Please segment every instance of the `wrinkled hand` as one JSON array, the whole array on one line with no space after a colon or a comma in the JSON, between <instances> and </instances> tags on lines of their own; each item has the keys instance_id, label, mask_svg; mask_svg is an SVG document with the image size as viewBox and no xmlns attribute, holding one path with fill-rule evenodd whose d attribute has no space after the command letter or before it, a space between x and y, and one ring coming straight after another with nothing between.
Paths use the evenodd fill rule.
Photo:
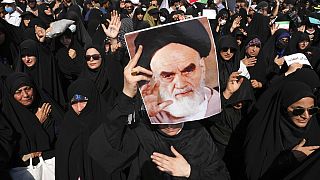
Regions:
<instances>
[{"instance_id":1,"label":"wrinkled hand","mask_svg":"<svg viewBox=\"0 0 320 180\"><path fill-rule=\"evenodd\" d=\"M277 55L274 60L274 61L278 66L282 66L283 65L285 60L284 60L283 56L282 58L278 58L280 57Z\"/></svg>"},{"instance_id":2,"label":"wrinkled hand","mask_svg":"<svg viewBox=\"0 0 320 180\"><path fill-rule=\"evenodd\" d=\"M173 103L173 101L171 100L161 102L161 100L159 103L159 82L157 82L153 85L149 84L152 82L149 82L141 87L141 93L143 98L150 117L154 117L165 108Z\"/></svg>"},{"instance_id":3,"label":"wrinkled hand","mask_svg":"<svg viewBox=\"0 0 320 180\"><path fill-rule=\"evenodd\" d=\"M298 63L295 63L291 64L288 68L287 73L286 71L285 76L287 76L292 73L296 71L297 69L301 69L303 66L303 65Z\"/></svg>"},{"instance_id":4,"label":"wrinkled hand","mask_svg":"<svg viewBox=\"0 0 320 180\"><path fill-rule=\"evenodd\" d=\"M245 58L241 60L246 66L246 67L250 67L255 66L255 65L257 61L258 60L254 57L250 57L250 58L245 57Z\"/></svg>"},{"instance_id":5,"label":"wrinkled hand","mask_svg":"<svg viewBox=\"0 0 320 180\"><path fill-rule=\"evenodd\" d=\"M173 176L180 177L184 177L188 178L190 175L191 171L191 167L190 165L180 153L175 150L173 146L171 146L171 150L175 157L171 157L160 153L154 152L151 156L152 161L156 164L158 169L163 172L165 172Z\"/></svg>"},{"instance_id":6,"label":"wrinkled hand","mask_svg":"<svg viewBox=\"0 0 320 180\"><path fill-rule=\"evenodd\" d=\"M51 105L48 103L43 103L42 107L37 110L36 114L35 114L38 119L39 120L41 124L46 121L52 109L51 110Z\"/></svg>"},{"instance_id":7,"label":"wrinkled hand","mask_svg":"<svg viewBox=\"0 0 320 180\"><path fill-rule=\"evenodd\" d=\"M317 149L319 149L320 146L305 146L303 145L307 142L306 141L304 138L300 143L293 148L292 151L295 157L296 157L298 161L302 161L303 160Z\"/></svg>"},{"instance_id":8,"label":"wrinkled hand","mask_svg":"<svg viewBox=\"0 0 320 180\"><path fill-rule=\"evenodd\" d=\"M71 59L74 59L76 56L77 55L75 50L73 49L69 49L68 54Z\"/></svg>"},{"instance_id":9,"label":"wrinkled hand","mask_svg":"<svg viewBox=\"0 0 320 180\"><path fill-rule=\"evenodd\" d=\"M141 55L143 47L140 45L137 52L133 58L132 58L124 69L124 84L123 93L128 96L130 97L134 97L136 95L137 91L137 87L138 87L137 83L142 80L149 81L151 80L151 78L147 76L152 76L152 72L151 71L139 66L135 67ZM139 74L139 72L143 73L144 75Z\"/></svg>"},{"instance_id":10,"label":"wrinkled hand","mask_svg":"<svg viewBox=\"0 0 320 180\"><path fill-rule=\"evenodd\" d=\"M272 24L271 29L270 27L271 33L272 36L279 28L279 24Z\"/></svg>"},{"instance_id":11,"label":"wrinkled hand","mask_svg":"<svg viewBox=\"0 0 320 180\"><path fill-rule=\"evenodd\" d=\"M251 84L253 88L262 88L262 83L256 80L251 80Z\"/></svg>"},{"instance_id":12,"label":"wrinkled hand","mask_svg":"<svg viewBox=\"0 0 320 180\"><path fill-rule=\"evenodd\" d=\"M102 23L102 27L106 35L107 36L111 38L116 38L118 36L119 30L121 25L120 16L117 12L117 10L116 12L115 10L111 12L111 20L107 19L107 20L109 24L108 28L103 24Z\"/></svg>"},{"instance_id":13,"label":"wrinkled hand","mask_svg":"<svg viewBox=\"0 0 320 180\"><path fill-rule=\"evenodd\" d=\"M238 78L241 73L242 72L233 72L229 77L227 84L227 86L224 92L223 93L224 97L227 99L229 99L232 95L235 92L239 89L244 79L242 78L241 77L238 81Z\"/></svg>"}]
</instances>

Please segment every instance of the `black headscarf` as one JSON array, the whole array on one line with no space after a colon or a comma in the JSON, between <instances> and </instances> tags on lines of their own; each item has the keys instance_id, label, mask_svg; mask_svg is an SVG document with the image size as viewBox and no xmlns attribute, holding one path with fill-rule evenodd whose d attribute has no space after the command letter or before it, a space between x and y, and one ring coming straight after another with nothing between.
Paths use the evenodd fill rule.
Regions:
<instances>
[{"instance_id":1,"label":"black headscarf","mask_svg":"<svg viewBox=\"0 0 320 180\"><path fill-rule=\"evenodd\" d=\"M236 39L230 35L225 35L227 36L224 36L220 39L217 53L217 56L219 68L219 79L220 87L223 91L226 88L229 77L232 72L238 71L238 70L240 66L239 53L240 55L239 50L237 44ZM231 48L235 50L233 57L229 60L227 61L222 58L220 54L220 51L224 48Z\"/></svg>"},{"instance_id":2,"label":"black headscarf","mask_svg":"<svg viewBox=\"0 0 320 180\"><path fill-rule=\"evenodd\" d=\"M106 173L91 159L87 153L88 144L88 140L93 131L105 120L107 112L106 111L106 103L99 93L93 82L87 79L78 79L69 86L68 91L68 95L69 103L74 95L81 95L88 98L87 104L78 116L70 105L69 109L64 118L62 125L61 133L57 142L56 155L56 178L61 180L68 179L76 179L78 178L91 180L96 179L102 179L107 177Z\"/></svg>"},{"instance_id":3,"label":"black headscarf","mask_svg":"<svg viewBox=\"0 0 320 180\"><path fill-rule=\"evenodd\" d=\"M40 89L36 85L33 81L31 77L24 73L17 72L9 75L6 79L6 95L3 99L3 103L2 112L9 121L10 124L14 130L17 143L17 146L15 147L16 155L15 165L21 164L21 157L32 152L43 152L43 158L54 156L50 153L46 154L45 152L54 149L54 144L56 140L56 136L58 133L58 128L59 122L62 118L63 112L57 104L47 95ZM15 92L18 88L22 87L23 85L32 86L34 93L34 100L30 106L26 107L22 105L13 97ZM50 103L52 111L50 115L46 121L41 124L35 114L37 110L41 107L44 102Z\"/></svg>"},{"instance_id":4,"label":"black headscarf","mask_svg":"<svg viewBox=\"0 0 320 180\"><path fill-rule=\"evenodd\" d=\"M56 71L56 66L53 55L49 50L49 52L42 48L40 46L36 41L30 39L23 41L20 45L20 52L19 59L17 62L17 66L15 70L18 72L24 72L29 74L33 78L35 82L40 88L44 90L53 98L60 104L63 106L65 104L65 100L61 85L59 74L57 70ZM34 66L30 67L26 67L21 58L25 55L32 55L36 57L36 62Z\"/></svg>"},{"instance_id":5,"label":"black headscarf","mask_svg":"<svg viewBox=\"0 0 320 180\"><path fill-rule=\"evenodd\" d=\"M253 16L252 20L249 25L247 33L251 36L255 36L255 35L259 37L259 38L262 42L264 44L266 43L271 34L270 31L269 23L270 21L269 17L263 15L259 13L255 13Z\"/></svg>"},{"instance_id":6,"label":"black headscarf","mask_svg":"<svg viewBox=\"0 0 320 180\"><path fill-rule=\"evenodd\" d=\"M305 97L310 97L315 98L311 88L307 85L301 82L295 81L291 81L282 84L281 88L270 97L266 97L269 99L260 98L259 101L264 102L264 106L257 112L250 122L247 131L245 150L245 154L246 172L249 179L258 179L264 176L270 177L275 175L279 178L289 172L283 171L281 173L281 169L274 169L273 165L282 152L288 151L291 152L291 149L299 143L304 138L308 139L308 135L307 133L311 125L316 120L312 117L306 128L299 128L293 124L286 112L288 106ZM274 172L270 172L270 168L276 171ZM268 171L271 173L266 175ZM314 142L307 142L312 144Z\"/></svg>"},{"instance_id":7,"label":"black headscarf","mask_svg":"<svg viewBox=\"0 0 320 180\"><path fill-rule=\"evenodd\" d=\"M50 8L48 4L42 3L44 4L37 5L38 13L38 17L45 23L48 28L50 24L50 23L54 21L54 19L53 15L48 15L44 12L44 11ZM53 14L53 12L51 13Z\"/></svg>"}]
</instances>

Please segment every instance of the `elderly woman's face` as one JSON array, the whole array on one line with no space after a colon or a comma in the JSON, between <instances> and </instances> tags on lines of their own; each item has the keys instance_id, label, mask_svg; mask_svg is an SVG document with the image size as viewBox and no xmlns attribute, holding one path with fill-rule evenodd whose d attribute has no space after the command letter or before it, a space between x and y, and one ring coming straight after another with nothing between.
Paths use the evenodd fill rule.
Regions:
<instances>
[{"instance_id":1,"label":"elderly woman's face","mask_svg":"<svg viewBox=\"0 0 320 180\"><path fill-rule=\"evenodd\" d=\"M94 48L91 48L87 50L86 55L87 64L90 69L94 70L100 67L102 62L101 56L99 52Z\"/></svg>"},{"instance_id":2,"label":"elderly woman's face","mask_svg":"<svg viewBox=\"0 0 320 180\"><path fill-rule=\"evenodd\" d=\"M34 92L32 87L30 86L23 86L21 87L17 90L15 91L14 95L14 99L24 106L28 106L31 105L34 99Z\"/></svg>"},{"instance_id":3,"label":"elderly woman's face","mask_svg":"<svg viewBox=\"0 0 320 180\"><path fill-rule=\"evenodd\" d=\"M287 109L289 115L291 120L297 127L302 128L306 127L311 118L315 111L312 109L314 106L314 99L310 97L305 97L290 105Z\"/></svg>"}]
</instances>

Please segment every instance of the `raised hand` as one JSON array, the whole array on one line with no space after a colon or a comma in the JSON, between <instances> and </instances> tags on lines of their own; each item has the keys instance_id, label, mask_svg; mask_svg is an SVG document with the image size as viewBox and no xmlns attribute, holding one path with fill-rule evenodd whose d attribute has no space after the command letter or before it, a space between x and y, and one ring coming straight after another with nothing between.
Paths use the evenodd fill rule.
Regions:
<instances>
[{"instance_id":1,"label":"raised hand","mask_svg":"<svg viewBox=\"0 0 320 180\"><path fill-rule=\"evenodd\" d=\"M279 24L272 24L271 28L270 28L272 36L279 28Z\"/></svg>"},{"instance_id":2,"label":"raised hand","mask_svg":"<svg viewBox=\"0 0 320 180\"><path fill-rule=\"evenodd\" d=\"M283 65L284 63L284 58L283 57L281 58L280 59L278 55L277 55L274 60L274 61L279 67Z\"/></svg>"},{"instance_id":3,"label":"raised hand","mask_svg":"<svg viewBox=\"0 0 320 180\"><path fill-rule=\"evenodd\" d=\"M150 82L141 87L141 93L143 98L150 117L154 117L165 108L173 103L173 101L171 100L161 102L161 100L159 103L159 82L157 82L153 85L150 84Z\"/></svg>"},{"instance_id":4,"label":"raised hand","mask_svg":"<svg viewBox=\"0 0 320 180\"><path fill-rule=\"evenodd\" d=\"M150 81L151 79L152 73L151 71L139 66L135 67L141 55L143 47L140 45L137 52L133 58L132 58L124 69L124 84L123 93L126 95L130 97L134 97L136 95L137 91L137 87L138 87L137 83L140 81L144 80L145 81ZM140 72L144 74L139 74Z\"/></svg>"},{"instance_id":5,"label":"raised hand","mask_svg":"<svg viewBox=\"0 0 320 180\"><path fill-rule=\"evenodd\" d=\"M108 28L103 24L102 23L102 27L106 35L107 36L111 38L116 38L118 36L119 30L121 25L120 16L117 12L117 10L116 12L115 10L111 12L111 20L107 19L107 20L109 24Z\"/></svg>"},{"instance_id":6,"label":"raised hand","mask_svg":"<svg viewBox=\"0 0 320 180\"><path fill-rule=\"evenodd\" d=\"M302 161L303 160L317 149L319 149L320 146L305 146L303 145L307 142L306 141L304 138L300 143L293 148L292 151L295 157L296 157L298 161Z\"/></svg>"},{"instance_id":7,"label":"raised hand","mask_svg":"<svg viewBox=\"0 0 320 180\"><path fill-rule=\"evenodd\" d=\"M77 55L75 50L73 49L69 49L68 54L71 59L74 59L76 56Z\"/></svg>"},{"instance_id":8,"label":"raised hand","mask_svg":"<svg viewBox=\"0 0 320 180\"><path fill-rule=\"evenodd\" d=\"M188 178L190 176L191 170L191 166L179 152L175 150L173 146L171 146L171 150L175 157L171 157L160 153L154 152L151 156L152 161L156 164L158 169L161 171L165 172L173 176L180 177L184 177Z\"/></svg>"},{"instance_id":9,"label":"raised hand","mask_svg":"<svg viewBox=\"0 0 320 180\"><path fill-rule=\"evenodd\" d=\"M48 103L43 103L42 107L37 110L36 114L35 114L38 119L39 120L41 124L46 121L52 109L51 110L51 105Z\"/></svg>"},{"instance_id":10,"label":"raised hand","mask_svg":"<svg viewBox=\"0 0 320 180\"><path fill-rule=\"evenodd\" d=\"M245 58L241 60L246 66L246 67L250 67L255 66L255 65L257 61L258 60L254 57L250 57L250 58L245 57Z\"/></svg>"},{"instance_id":11,"label":"raised hand","mask_svg":"<svg viewBox=\"0 0 320 180\"><path fill-rule=\"evenodd\" d=\"M241 73L242 72L233 72L229 77L227 84L227 86L224 92L223 93L224 97L227 99L229 99L232 95L235 92L239 89L244 79L242 78L241 77L238 81L238 78Z\"/></svg>"}]
</instances>

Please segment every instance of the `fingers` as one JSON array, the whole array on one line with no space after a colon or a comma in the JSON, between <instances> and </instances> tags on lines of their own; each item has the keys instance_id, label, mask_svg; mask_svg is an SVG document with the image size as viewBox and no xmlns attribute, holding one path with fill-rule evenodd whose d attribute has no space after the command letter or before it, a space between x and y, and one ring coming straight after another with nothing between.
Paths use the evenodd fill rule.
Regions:
<instances>
[{"instance_id":1,"label":"fingers","mask_svg":"<svg viewBox=\"0 0 320 180\"><path fill-rule=\"evenodd\" d=\"M106 26L104 25L106 24L102 24L103 31L106 32L107 30ZM108 18L107 20L110 25L110 20Z\"/></svg>"},{"instance_id":2,"label":"fingers","mask_svg":"<svg viewBox=\"0 0 320 180\"><path fill-rule=\"evenodd\" d=\"M319 149L320 146L308 146L304 147L304 148L311 151L314 150Z\"/></svg>"},{"instance_id":3,"label":"fingers","mask_svg":"<svg viewBox=\"0 0 320 180\"><path fill-rule=\"evenodd\" d=\"M168 100L166 101L165 101L160 104L159 105L159 111L161 111L167 107L168 106L172 104L174 102L172 100Z\"/></svg>"},{"instance_id":4,"label":"fingers","mask_svg":"<svg viewBox=\"0 0 320 180\"><path fill-rule=\"evenodd\" d=\"M304 146L305 142L306 144L306 139L302 139L302 140L298 145L298 147L300 147Z\"/></svg>"},{"instance_id":5,"label":"fingers","mask_svg":"<svg viewBox=\"0 0 320 180\"><path fill-rule=\"evenodd\" d=\"M156 160L159 161L168 161L172 158L168 156L157 152L154 152L151 156L151 158Z\"/></svg>"},{"instance_id":6,"label":"fingers","mask_svg":"<svg viewBox=\"0 0 320 180\"><path fill-rule=\"evenodd\" d=\"M177 152L173 146L170 147L170 148L172 152L176 157L180 157L181 155L178 151Z\"/></svg>"},{"instance_id":7,"label":"fingers","mask_svg":"<svg viewBox=\"0 0 320 180\"><path fill-rule=\"evenodd\" d=\"M134 68L133 67L132 72L136 72L134 73L139 74L140 72L148 75L152 76L153 72L152 74L152 71L146 69L140 66L138 66Z\"/></svg>"},{"instance_id":8,"label":"fingers","mask_svg":"<svg viewBox=\"0 0 320 180\"><path fill-rule=\"evenodd\" d=\"M128 65L127 65L129 69L131 69L135 67L142 53L143 48L142 45L139 45L139 47L136 53L133 58L129 61Z\"/></svg>"}]
</instances>

